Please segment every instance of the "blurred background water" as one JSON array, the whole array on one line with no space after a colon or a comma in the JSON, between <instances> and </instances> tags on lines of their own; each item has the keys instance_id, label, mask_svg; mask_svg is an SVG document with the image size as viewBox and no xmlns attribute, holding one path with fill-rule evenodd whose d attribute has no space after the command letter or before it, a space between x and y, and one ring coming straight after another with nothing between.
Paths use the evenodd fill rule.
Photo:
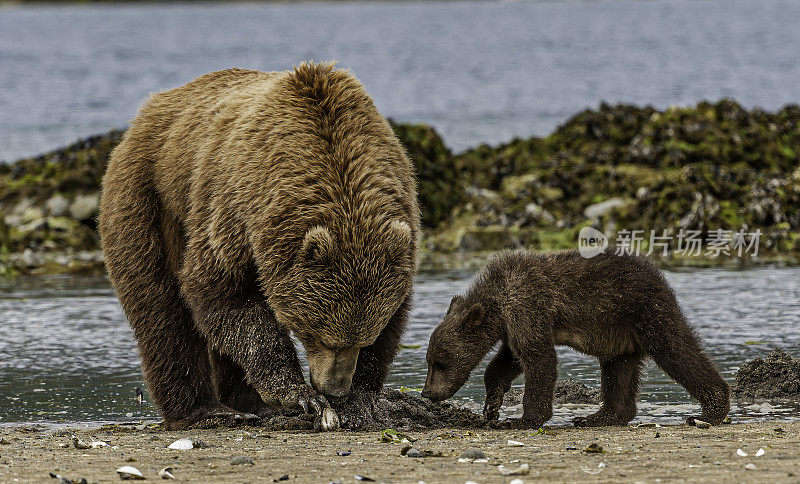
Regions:
<instances>
[{"instance_id":1,"label":"blurred background water","mask_svg":"<svg viewBox=\"0 0 800 484\"><path fill-rule=\"evenodd\" d=\"M155 419L159 417L150 403L137 407L134 389L142 386L139 362L132 334L105 277L53 276L49 277L24 277L0 284L0 425L11 422L38 422L61 423ZM800 268L765 267L743 271L716 269L672 271L666 273L682 305L728 382L740 365L753 357L766 355L772 347L780 347L796 355L800 350ZM468 271L450 271L419 274L415 290L415 304L403 343L415 347L399 351L386 385L396 388L406 387L415 392L423 385L426 373L425 352L429 335L446 311L453 294L465 290L473 274ZM640 418L679 419L692 410L690 397L651 362L647 367L641 393ZM559 349L559 378L570 377L596 387L599 383L599 367L594 359L567 348ZM482 376L485 360L454 399L463 400L478 410L484 398ZM583 411L568 406L557 411L555 422L569 418ZM796 410L779 408L769 410L773 418L797 417ZM734 413L741 416L754 413L750 406L741 406Z\"/></svg>"},{"instance_id":2,"label":"blurred background water","mask_svg":"<svg viewBox=\"0 0 800 484\"><path fill-rule=\"evenodd\" d=\"M484 142L494 143L515 137L547 133L573 113L602 101L651 104L657 107L730 97L748 107L776 108L800 99L800 2L793 0L610 0L602 1L477 2L194 3L0 7L0 160L10 161L61 146L81 137L125 126L147 93L177 86L209 71L235 67L269 70L283 70L305 59L338 59L359 76L383 113L401 121L428 122L441 131L450 147L458 150Z\"/></svg>"}]
</instances>

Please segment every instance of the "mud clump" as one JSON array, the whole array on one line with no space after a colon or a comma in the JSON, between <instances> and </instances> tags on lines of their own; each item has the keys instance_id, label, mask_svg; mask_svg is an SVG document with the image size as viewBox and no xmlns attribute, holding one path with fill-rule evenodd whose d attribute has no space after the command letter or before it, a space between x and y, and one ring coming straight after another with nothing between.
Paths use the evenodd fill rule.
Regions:
<instances>
[{"instance_id":1,"label":"mud clump","mask_svg":"<svg viewBox=\"0 0 800 484\"><path fill-rule=\"evenodd\" d=\"M373 419L381 426L407 427L412 428L443 428L447 427L468 428L483 427L486 422L483 417L467 409L461 408L447 402L436 402L395 390L385 390L382 395L373 406Z\"/></svg>"},{"instance_id":2,"label":"mud clump","mask_svg":"<svg viewBox=\"0 0 800 484\"><path fill-rule=\"evenodd\" d=\"M564 380L559 380L556 385L554 403L559 404L596 404L600 403L600 393L599 389L588 386L571 378ZM504 396L504 406L521 405L524 392L524 388L513 388Z\"/></svg>"},{"instance_id":3,"label":"mud clump","mask_svg":"<svg viewBox=\"0 0 800 484\"><path fill-rule=\"evenodd\" d=\"M742 401L763 401L767 400L780 401L800 401L800 358L795 358L780 349L776 348L764 359L758 357L741 366L736 374L732 392L734 399Z\"/></svg>"}]
</instances>

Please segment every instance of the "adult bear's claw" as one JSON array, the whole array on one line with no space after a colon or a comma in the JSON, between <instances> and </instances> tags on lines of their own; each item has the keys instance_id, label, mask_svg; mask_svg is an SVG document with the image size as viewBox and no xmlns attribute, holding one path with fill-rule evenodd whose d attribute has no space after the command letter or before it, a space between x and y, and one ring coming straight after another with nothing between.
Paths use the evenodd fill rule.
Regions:
<instances>
[{"instance_id":1,"label":"adult bear's claw","mask_svg":"<svg viewBox=\"0 0 800 484\"><path fill-rule=\"evenodd\" d=\"M340 420L337 414L333 409L327 407L322 410L320 418L321 429L325 431L337 430L340 426Z\"/></svg>"}]
</instances>

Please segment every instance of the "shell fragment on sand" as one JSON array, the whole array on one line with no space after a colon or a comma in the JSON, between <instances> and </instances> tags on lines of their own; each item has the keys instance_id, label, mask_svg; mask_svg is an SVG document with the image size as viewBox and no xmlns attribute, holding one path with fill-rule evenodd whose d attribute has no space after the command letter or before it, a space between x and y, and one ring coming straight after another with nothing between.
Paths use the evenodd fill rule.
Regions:
<instances>
[{"instance_id":1,"label":"shell fragment on sand","mask_svg":"<svg viewBox=\"0 0 800 484\"><path fill-rule=\"evenodd\" d=\"M173 468L171 467L165 467L158 471L158 475L163 479L169 479L174 480L175 478L176 477L172 474Z\"/></svg>"},{"instance_id":2,"label":"shell fragment on sand","mask_svg":"<svg viewBox=\"0 0 800 484\"><path fill-rule=\"evenodd\" d=\"M116 471L122 480L144 480L145 478L143 474L137 468L130 466L122 466L116 470Z\"/></svg>"},{"instance_id":3,"label":"shell fragment on sand","mask_svg":"<svg viewBox=\"0 0 800 484\"><path fill-rule=\"evenodd\" d=\"M525 445L523 442L512 440L508 440L507 442L507 446L510 447L521 447Z\"/></svg>"},{"instance_id":4,"label":"shell fragment on sand","mask_svg":"<svg viewBox=\"0 0 800 484\"><path fill-rule=\"evenodd\" d=\"M175 441L168 446L169 449L176 450L188 450L194 448L194 444L191 439L186 438Z\"/></svg>"},{"instance_id":5,"label":"shell fragment on sand","mask_svg":"<svg viewBox=\"0 0 800 484\"><path fill-rule=\"evenodd\" d=\"M509 469L502 465L497 466L499 472L504 476L520 476L529 474L530 467L528 463L522 465L516 469Z\"/></svg>"}]
</instances>

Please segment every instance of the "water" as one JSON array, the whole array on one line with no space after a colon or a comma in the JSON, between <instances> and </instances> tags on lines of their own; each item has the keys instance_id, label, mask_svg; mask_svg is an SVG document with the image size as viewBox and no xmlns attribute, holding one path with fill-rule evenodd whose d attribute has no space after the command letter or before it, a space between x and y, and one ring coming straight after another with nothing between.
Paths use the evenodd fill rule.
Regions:
<instances>
[{"instance_id":1,"label":"water","mask_svg":"<svg viewBox=\"0 0 800 484\"><path fill-rule=\"evenodd\" d=\"M105 277L59 277L22 278L0 285L0 423L20 422L73 423L157 418L157 413L149 403L138 409L135 399L135 388L142 386L138 359L132 334ZM766 355L773 346L797 355L800 350L800 268L765 268L741 271L714 269L692 270L666 273L682 306L704 340L726 379L730 381L740 365L753 357ZM424 382L426 369L424 356L429 335L446 311L452 295L464 290L473 274L465 271L422 273L417 279L415 305L403 343L420 348L402 350L395 361L387 384L392 387L420 388ZM639 417L679 418L694 408L687 394L650 363L643 379ZM593 359L566 348L559 348L559 378L571 377L594 386L599 385L599 367ZM454 399L477 408L483 402L482 364ZM566 405L556 409L556 421L587 412L583 407ZM773 418L786 418L797 414L791 410L778 407L770 412ZM736 415L752 415L755 409L745 406L735 410ZM520 412L520 408L511 408L508 413ZM765 342L753 345L746 342Z\"/></svg>"},{"instance_id":2,"label":"water","mask_svg":"<svg viewBox=\"0 0 800 484\"><path fill-rule=\"evenodd\" d=\"M126 125L147 93L180 85L206 72L235 66L265 70L286 69L304 59L338 59L360 77L383 113L400 120L430 123L442 132L448 145L458 150L484 142L493 143L519 136L546 134L572 114L602 101L648 104L662 107L730 96L746 105L773 109L800 100L800 28L800 3L795 0L609 0L570 2L466 2L237 4L233 3L37 6L0 8L0 160L10 161L60 146L81 137Z\"/></svg>"}]
</instances>

